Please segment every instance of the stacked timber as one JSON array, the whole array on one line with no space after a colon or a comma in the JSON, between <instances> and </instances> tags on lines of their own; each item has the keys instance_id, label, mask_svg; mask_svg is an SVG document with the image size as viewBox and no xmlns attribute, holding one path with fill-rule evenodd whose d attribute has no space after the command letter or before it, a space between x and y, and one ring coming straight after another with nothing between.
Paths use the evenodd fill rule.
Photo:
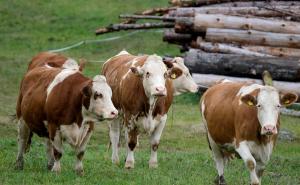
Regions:
<instances>
[{"instance_id":1,"label":"stacked timber","mask_svg":"<svg viewBox=\"0 0 300 185\"><path fill-rule=\"evenodd\" d=\"M279 1L271 0L267 1L259 0L255 1L227 0L170 0L171 7L163 8L156 8L131 15L126 14L119 17L126 20L119 24L113 24L103 29L98 29L97 34L99 34L126 29L140 29L163 28L163 41L180 46L181 50L184 54L186 64L194 75L197 82L201 85L211 85L217 80L221 78L229 78L235 81L249 81L249 79L257 80L261 78L265 70L269 71L275 81L275 86L282 90L285 88L296 91L300 94L299 86L300 78L300 1ZM144 21L141 23L136 23L140 20ZM152 20L146 23L146 20Z\"/></svg>"}]
</instances>

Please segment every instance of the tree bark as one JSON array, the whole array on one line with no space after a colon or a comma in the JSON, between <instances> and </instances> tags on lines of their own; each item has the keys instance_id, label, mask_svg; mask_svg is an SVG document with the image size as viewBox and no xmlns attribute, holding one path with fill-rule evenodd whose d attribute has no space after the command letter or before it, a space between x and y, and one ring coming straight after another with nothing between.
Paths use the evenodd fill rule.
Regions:
<instances>
[{"instance_id":1,"label":"tree bark","mask_svg":"<svg viewBox=\"0 0 300 185\"><path fill-rule=\"evenodd\" d=\"M164 32L163 37L163 41L170 42L168 43L180 44L189 43L191 42L193 38L191 34L185 34L175 33L175 30L173 29L165 29Z\"/></svg>"},{"instance_id":2,"label":"tree bark","mask_svg":"<svg viewBox=\"0 0 300 185\"><path fill-rule=\"evenodd\" d=\"M291 7L296 6L300 6L300 1L280 1L275 0L271 1L245 1L231 2L215 4L209 5L209 7L266 7L266 6L269 7L286 6L290 6ZM208 7L208 6L202 6L204 7Z\"/></svg>"},{"instance_id":3,"label":"tree bark","mask_svg":"<svg viewBox=\"0 0 300 185\"><path fill-rule=\"evenodd\" d=\"M196 31L202 31L203 29L210 28L214 28L237 29L242 29L246 30L251 29L259 31L270 32L281 33L300 34L300 23L296 22L287 21L273 20L257 18L250 18L234 16L223 15L221 14L196 14L194 20L194 25L193 29Z\"/></svg>"},{"instance_id":4,"label":"tree bark","mask_svg":"<svg viewBox=\"0 0 300 185\"><path fill-rule=\"evenodd\" d=\"M180 6L184 7L197 6L208 5L222 3L226 2L230 2L241 1L239 0L170 0L169 3L175 6Z\"/></svg>"},{"instance_id":5,"label":"tree bark","mask_svg":"<svg viewBox=\"0 0 300 185\"><path fill-rule=\"evenodd\" d=\"M189 8L178 8L175 10L170 11L168 14L171 17L193 17L197 14L219 14L228 15L249 16L268 17L281 17L286 15L286 13L278 11L270 10L264 9L266 8L252 7L193 7ZM294 7L286 6L277 6L276 9L279 10L293 12L299 12L300 10L300 6L292 6Z\"/></svg>"},{"instance_id":6,"label":"tree bark","mask_svg":"<svg viewBox=\"0 0 300 185\"><path fill-rule=\"evenodd\" d=\"M202 41L202 39L198 39L197 42L198 47L203 50L207 52L214 53L221 53L234 54L238 54L248 56L268 57L272 57L272 55L265 54L253 51L248 50L243 48L240 48L226 44L215 43L207 42Z\"/></svg>"},{"instance_id":7,"label":"tree bark","mask_svg":"<svg viewBox=\"0 0 300 185\"><path fill-rule=\"evenodd\" d=\"M105 33L114 32L124 30L136 29L134 30L141 29L145 29L162 28L169 28L174 27L174 23L168 22L164 22L162 23L152 23L134 24L115 24L109 25L109 26L104 28L100 28L95 31L96 35L104 34Z\"/></svg>"},{"instance_id":8,"label":"tree bark","mask_svg":"<svg viewBox=\"0 0 300 185\"><path fill-rule=\"evenodd\" d=\"M263 53L266 54L274 56L283 57L300 57L300 49L288 48L281 47L277 47L259 46L242 46L242 48L255 52Z\"/></svg>"},{"instance_id":9,"label":"tree bark","mask_svg":"<svg viewBox=\"0 0 300 185\"><path fill-rule=\"evenodd\" d=\"M210 42L231 43L236 43L244 45L259 45L268 46L283 47L296 48L300 48L300 35L298 34L291 34L273 33L265 32L250 30L242 30L224 29L212 28L208 28L206 32L205 40Z\"/></svg>"},{"instance_id":10,"label":"tree bark","mask_svg":"<svg viewBox=\"0 0 300 185\"><path fill-rule=\"evenodd\" d=\"M224 75L228 75L238 77L261 78L262 74L267 69L271 74L274 80L300 82L300 64L299 59L291 58L283 58L263 57L247 56L232 54L207 53L200 50L191 49L186 53L185 57L185 61L186 65L192 73L215 74Z\"/></svg>"},{"instance_id":11,"label":"tree bark","mask_svg":"<svg viewBox=\"0 0 300 185\"><path fill-rule=\"evenodd\" d=\"M195 81L198 85L209 87L215 84L220 81L225 79L236 82L248 82L260 84L263 84L262 80L258 79L246 78L242 78L227 76L220 75L206 74L201 74L193 73L192 76ZM281 81L273 81L273 86L279 90L281 92L294 92L300 95L300 83L287 82Z\"/></svg>"}]
</instances>

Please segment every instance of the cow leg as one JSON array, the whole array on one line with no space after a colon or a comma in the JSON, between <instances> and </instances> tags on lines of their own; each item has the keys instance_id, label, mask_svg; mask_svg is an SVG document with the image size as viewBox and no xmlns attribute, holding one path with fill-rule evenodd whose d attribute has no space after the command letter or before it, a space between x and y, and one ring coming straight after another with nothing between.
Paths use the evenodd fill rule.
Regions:
<instances>
[{"instance_id":1,"label":"cow leg","mask_svg":"<svg viewBox=\"0 0 300 185\"><path fill-rule=\"evenodd\" d=\"M209 133L207 133L208 137L209 144L211 148L213 155L213 156L215 163L217 169L218 175L215 181L216 184L219 185L225 185L226 183L224 176L224 167L225 163L224 158L220 149L213 139L211 138Z\"/></svg>"},{"instance_id":2,"label":"cow leg","mask_svg":"<svg viewBox=\"0 0 300 185\"><path fill-rule=\"evenodd\" d=\"M118 118L111 121L109 126L110 128L110 133L109 131L111 146L112 144L112 163L119 165L120 161L119 160L118 150L119 150L118 144L119 146L120 129L120 125L121 123L119 118Z\"/></svg>"},{"instance_id":3,"label":"cow leg","mask_svg":"<svg viewBox=\"0 0 300 185\"><path fill-rule=\"evenodd\" d=\"M256 166L256 162L250 151L249 147L247 145L246 141L244 141L239 143L239 147L235 149L241 157L245 163L250 173L251 185L259 185L260 183L255 170Z\"/></svg>"},{"instance_id":4,"label":"cow leg","mask_svg":"<svg viewBox=\"0 0 300 185\"><path fill-rule=\"evenodd\" d=\"M26 150L27 145L30 135L30 130L28 126L26 124L22 118L20 118L20 120L18 122L18 152L15 167L15 169L20 170L22 170L24 165L24 161L23 156Z\"/></svg>"},{"instance_id":5,"label":"cow leg","mask_svg":"<svg viewBox=\"0 0 300 185\"><path fill-rule=\"evenodd\" d=\"M54 153L52 144L50 140L51 139L46 139L46 146L47 160L48 160L47 165L48 170L51 170L53 168L54 162Z\"/></svg>"},{"instance_id":6,"label":"cow leg","mask_svg":"<svg viewBox=\"0 0 300 185\"><path fill-rule=\"evenodd\" d=\"M56 125L49 123L48 125L48 129L50 138L53 148L54 160L54 164L52 168L52 171L58 173L61 171L60 160L62 156L63 151L62 138L61 133L59 129L57 129Z\"/></svg>"},{"instance_id":7,"label":"cow leg","mask_svg":"<svg viewBox=\"0 0 300 185\"><path fill-rule=\"evenodd\" d=\"M75 168L76 173L81 176L84 174L83 166L82 162L83 158L86 148L87 144L89 141L92 134L92 132L94 128L94 123L92 122L88 122L83 124L80 131L80 135L79 139L80 143L78 143L78 145L75 150L77 159L76 161Z\"/></svg>"},{"instance_id":8,"label":"cow leg","mask_svg":"<svg viewBox=\"0 0 300 185\"><path fill-rule=\"evenodd\" d=\"M167 118L167 115L165 115L161 117L160 122L152 133L150 137L151 151L149 162L149 168L157 168L158 166L157 155L157 151L162 133L163 129L164 129Z\"/></svg>"},{"instance_id":9,"label":"cow leg","mask_svg":"<svg viewBox=\"0 0 300 185\"><path fill-rule=\"evenodd\" d=\"M265 164L259 161L257 161L255 170L257 175L259 179L259 184L261 184L261 178L265 169Z\"/></svg>"},{"instance_id":10,"label":"cow leg","mask_svg":"<svg viewBox=\"0 0 300 185\"><path fill-rule=\"evenodd\" d=\"M129 169L134 168L134 150L136 146L137 140L138 131L136 127L132 129L126 128L125 131L125 135L127 147L127 155L125 164L125 168Z\"/></svg>"}]
</instances>

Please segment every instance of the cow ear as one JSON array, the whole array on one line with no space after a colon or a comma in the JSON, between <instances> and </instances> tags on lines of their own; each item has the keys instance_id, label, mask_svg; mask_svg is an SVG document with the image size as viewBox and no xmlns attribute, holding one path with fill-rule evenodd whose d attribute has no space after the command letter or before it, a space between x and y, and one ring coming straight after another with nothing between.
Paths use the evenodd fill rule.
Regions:
<instances>
[{"instance_id":1,"label":"cow ear","mask_svg":"<svg viewBox=\"0 0 300 185\"><path fill-rule=\"evenodd\" d=\"M281 96L280 101L281 105L286 106L288 106L292 104L297 101L298 97L296 94L292 93L287 93L282 95Z\"/></svg>"},{"instance_id":2,"label":"cow ear","mask_svg":"<svg viewBox=\"0 0 300 185\"><path fill-rule=\"evenodd\" d=\"M139 67L132 67L130 68L132 72L133 73L137 76L141 77L143 74L143 72L141 68Z\"/></svg>"},{"instance_id":3,"label":"cow ear","mask_svg":"<svg viewBox=\"0 0 300 185\"><path fill-rule=\"evenodd\" d=\"M171 60L165 59L163 61L164 63L167 67L169 69L173 67L173 62Z\"/></svg>"},{"instance_id":4,"label":"cow ear","mask_svg":"<svg viewBox=\"0 0 300 185\"><path fill-rule=\"evenodd\" d=\"M173 67L172 68L168 70L168 74L169 78L173 79L177 79L178 77L182 75L182 73L183 73L181 69Z\"/></svg>"},{"instance_id":5,"label":"cow ear","mask_svg":"<svg viewBox=\"0 0 300 185\"><path fill-rule=\"evenodd\" d=\"M87 85L83 87L82 92L83 95L87 97L91 97L92 93L92 86L90 83L88 84Z\"/></svg>"},{"instance_id":6,"label":"cow ear","mask_svg":"<svg viewBox=\"0 0 300 185\"><path fill-rule=\"evenodd\" d=\"M248 94L243 96L242 95L241 100L242 102L249 106L256 106L257 105L257 101L256 97L255 97L252 95Z\"/></svg>"}]
</instances>

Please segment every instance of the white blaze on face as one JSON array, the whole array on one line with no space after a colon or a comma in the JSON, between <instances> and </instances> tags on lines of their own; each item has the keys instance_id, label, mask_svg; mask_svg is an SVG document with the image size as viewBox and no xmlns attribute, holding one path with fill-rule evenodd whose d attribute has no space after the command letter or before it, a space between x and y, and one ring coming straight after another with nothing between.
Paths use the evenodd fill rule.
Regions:
<instances>
[{"instance_id":1,"label":"white blaze on face","mask_svg":"<svg viewBox=\"0 0 300 185\"><path fill-rule=\"evenodd\" d=\"M182 74L182 75L172 81L173 82L174 94L175 96L183 93L190 92L194 93L197 92L198 87L196 83L194 81L188 69L184 64L183 58L179 57L175 57L173 60L174 64L173 62L174 67L181 69L183 73Z\"/></svg>"},{"instance_id":2,"label":"white blaze on face","mask_svg":"<svg viewBox=\"0 0 300 185\"><path fill-rule=\"evenodd\" d=\"M148 97L153 96L165 96L167 93L165 85L166 80L167 76L167 69L164 63L163 64L162 58L156 55L150 55L142 67L137 67L138 73L143 76L142 77L143 85L145 92L145 93Z\"/></svg>"},{"instance_id":3,"label":"white blaze on face","mask_svg":"<svg viewBox=\"0 0 300 185\"><path fill-rule=\"evenodd\" d=\"M277 132L276 123L277 125L279 115L280 113L280 102L279 95L278 91L274 88L269 86L263 86L265 87L261 88L258 94L257 99L257 116L262 128L261 134L266 134L267 132L271 132L274 134L278 133Z\"/></svg>"},{"instance_id":4,"label":"white blaze on face","mask_svg":"<svg viewBox=\"0 0 300 185\"><path fill-rule=\"evenodd\" d=\"M110 87L107 83L105 77L101 75L97 75L93 78L92 89L92 94L90 100L89 111L93 113L99 117L101 117L105 119L111 119L117 117L118 113L117 109L114 106L111 99L112 97L112 91Z\"/></svg>"}]
</instances>

